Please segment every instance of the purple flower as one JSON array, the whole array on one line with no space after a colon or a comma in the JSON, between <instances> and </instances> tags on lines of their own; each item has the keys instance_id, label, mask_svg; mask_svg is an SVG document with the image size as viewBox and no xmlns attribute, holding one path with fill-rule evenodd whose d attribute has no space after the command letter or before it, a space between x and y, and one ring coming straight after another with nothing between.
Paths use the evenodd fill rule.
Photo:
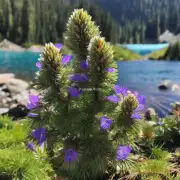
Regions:
<instances>
[{"instance_id":1,"label":"purple flower","mask_svg":"<svg viewBox=\"0 0 180 180\"><path fill-rule=\"evenodd\" d=\"M140 110L144 109L144 105L140 104L139 104L137 108L134 110L132 116L131 114L131 118L136 119L134 120L138 120L141 119L140 114L139 116L138 111L142 111Z\"/></svg>"},{"instance_id":2,"label":"purple flower","mask_svg":"<svg viewBox=\"0 0 180 180\"><path fill-rule=\"evenodd\" d=\"M118 103L120 101L120 97L115 95L111 95L104 98L109 101L114 103Z\"/></svg>"},{"instance_id":3,"label":"purple flower","mask_svg":"<svg viewBox=\"0 0 180 180\"><path fill-rule=\"evenodd\" d=\"M86 82L88 81L88 77L86 75L82 74L74 74L69 76L69 80L73 81Z\"/></svg>"},{"instance_id":4,"label":"purple flower","mask_svg":"<svg viewBox=\"0 0 180 180\"><path fill-rule=\"evenodd\" d=\"M27 145L27 148L31 150L32 151L34 151L34 147L33 143L29 142Z\"/></svg>"},{"instance_id":5,"label":"purple flower","mask_svg":"<svg viewBox=\"0 0 180 180\"><path fill-rule=\"evenodd\" d=\"M84 60L83 59L80 63L80 67L82 70L86 70L88 67L88 63Z\"/></svg>"},{"instance_id":6,"label":"purple flower","mask_svg":"<svg viewBox=\"0 0 180 180\"><path fill-rule=\"evenodd\" d=\"M80 93L80 89L79 91L78 89L73 87L69 87L68 90L68 94L69 92L70 96L75 97L79 97L81 92Z\"/></svg>"},{"instance_id":7,"label":"purple flower","mask_svg":"<svg viewBox=\"0 0 180 180\"><path fill-rule=\"evenodd\" d=\"M71 56L67 55L64 55L62 58L61 63L64 65L68 63L71 59Z\"/></svg>"},{"instance_id":8,"label":"purple flower","mask_svg":"<svg viewBox=\"0 0 180 180\"><path fill-rule=\"evenodd\" d=\"M118 146L118 148L116 152L116 159L119 160L123 160L127 158L127 156L131 153L131 149L130 146Z\"/></svg>"},{"instance_id":9,"label":"purple flower","mask_svg":"<svg viewBox=\"0 0 180 180\"><path fill-rule=\"evenodd\" d=\"M67 150L65 149L63 150L65 154L64 159L65 162L69 162L73 161L77 158L77 154L79 154L73 149L69 149Z\"/></svg>"},{"instance_id":10,"label":"purple flower","mask_svg":"<svg viewBox=\"0 0 180 180\"><path fill-rule=\"evenodd\" d=\"M30 110L33 109L37 108L39 104L39 97L34 95L30 95L29 98L29 100L26 106L26 108Z\"/></svg>"},{"instance_id":11,"label":"purple flower","mask_svg":"<svg viewBox=\"0 0 180 180\"><path fill-rule=\"evenodd\" d=\"M44 144L46 137L45 132L45 128L41 128L43 127L36 129L38 130L34 130L32 131L32 135L35 139L39 140L38 141L39 146L41 146Z\"/></svg>"},{"instance_id":12,"label":"purple flower","mask_svg":"<svg viewBox=\"0 0 180 180\"><path fill-rule=\"evenodd\" d=\"M127 91L129 90L126 88L124 88L117 85L114 85L113 89L116 94L122 94L123 96L127 96L128 95Z\"/></svg>"},{"instance_id":13,"label":"purple flower","mask_svg":"<svg viewBox=\"0 0 180 180\"><path fill-rule=\"evenodd\" d=\"M29 117L37 117L39 115L35 113L31 113L31 112L26 115Z\"/></svg>"},{"instance_id":14,"label":"purple flower","mask_svg":"<svg viewBox=\"0 0 180 180\"><path fill-rule=\"evenodd\" d=\"M101 129L108 129L112 123L112 120L104 116L100 118L100 125Z\"/></svg>"},{"instance_id":15,"label":"purple flower","mask_svg":"<svg viewBox=\"0 0 180 180\"><path fill-rule=\"evenodd\" d=\"M113 68L108 68L104 70L109 73L115 72L113 71L116 69Z\"/></svg>"},{"instance_id":16,"label":"purple flower","mask_svg":"<svg viewBox=\"0 0 180 180\"><path fill-rule=\"evenodd\" d=\"M36 64L36 68L37 66L40 70L42 68L42 64L39 62L37 62Z\"/></svg>"},{"instance_id":17,"label":"purple flower","mask_svg":"<svg viewBox=\"0 0 180 180\"><path fill-rule=\"evenodd\" d=\"M139 120L141 118L139 114L136 112L135 112L131 115L131 119L132 118L136 120Z\"/></svg>"},{"instance_id":18,"label":"purple flower","mask_svg":"<svg viewBox=\"0 0 180 180\"><path fill-rule=\"evenodd\" d=\"M62 44L58 43L57 43L53 45L55 46L55 47L60 50L62 49Z\"/></svg>"},{"instance_id":19,"label":"purple flower","mask_svg":"<svg viewBox=\"0 0 180 180\"><path fill-rule=\"evenodd\" d=\"M132 116L131 114L131 118L136 119L134 120L139 120L141 118L139 114L138 115L138 111L140 111L144 109L145 99L145 97L141 95L138 94L140 93L134 92L133 93L135 96L138 103L138 107L134 110Z\"/></svg>"},{"instance_id":20,"label":"purple flower","mask_svg":"<svg viewBox=\"0 0 180 180\"><path fill-rule=\"evenodd\" d=\"M142 94L141 96L138 92L133 92L133 93L135 96L139 104L143 104L144 106L145 102L145 98Z\"/></svg>"}]
</instances>

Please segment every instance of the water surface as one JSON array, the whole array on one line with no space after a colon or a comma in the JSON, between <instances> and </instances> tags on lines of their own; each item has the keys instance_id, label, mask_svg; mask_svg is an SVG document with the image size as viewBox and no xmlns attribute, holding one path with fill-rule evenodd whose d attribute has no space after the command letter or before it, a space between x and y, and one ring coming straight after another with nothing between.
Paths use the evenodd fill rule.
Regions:
<instances>
[{"instance_id":1,"label":"water surface","mask_svg":"<svg viewBox=\"0 0 180 180\"><path fill-rule=\"evenodd\" d=\"M138 91L145 96L147 100L146 104L146 108L151 107L155 108L158 112L160 116L164 116L169 111L170 107L170 103L176 101L180 101L180 92L163 91L159 91L158 87L157 87L160 82L164 80L168 79L180 84L180 62L174 61L175 62L169 61L159 61L141 60L138 61L128 61L118 62L119 75L118 82L119 85L127 87L132 90ZM39 56L39 53L23 52L25 53L5 52L0 52L0 73L14 73L20 78L28 80L32 80L37 69L35 66Z\"/></svg>"}]
</instances>

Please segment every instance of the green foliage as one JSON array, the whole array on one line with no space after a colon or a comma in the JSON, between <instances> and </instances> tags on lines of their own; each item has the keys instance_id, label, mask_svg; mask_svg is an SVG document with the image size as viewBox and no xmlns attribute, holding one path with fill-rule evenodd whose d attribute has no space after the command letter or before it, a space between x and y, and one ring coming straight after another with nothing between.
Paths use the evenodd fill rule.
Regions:
<instances>
[{"instance_id":1,"label":"green foliage","mask_svg":"<svg viewBox=\"0 0 180 180\"><path fill-rule=\"evenodd\" d=\"M19 0L15 1L11 0L1 0L0 5L0 40L7 39L15 43L23 45L32 44L43 44L47 42L55 42L63 40L63 33L65 29L67 19L74 9L79 8L83 8L87 10L95 21L100 26L100 30L107 30L102 33L108 40L114 43L118 42L118 38L119 30L119 25L113 20L111 16L104 12L92 2L84 0L75 0L71 1L61 0L44 1L32 0Z\"/></svg>"},{"instance_id":2,"label":"green foliage","mask_svg":"<svg viewBox=\"0 0 180 180\"><path fill-rule=\"evenodd\" d=\"M40 94L40 100L39 107L34 111L40 114L40 118L36 118L33 124L33 128L44 127L47 133L46 144L46 148L50 163L51 163L56 174L74 180L79 179L83 180L88 179L101 179L109 169L120 174L127 173L132 177L151 178L159 178L163 176L170 176L171 172L168 168L171 167L167 157L169 154L160 148L154 146L158 125L152 125L144 121L142 116L138 116L141 120L135 121L132 115L139 106L139 101L133 92L127 91L127 96L118 95L121 100L117 104L112 104L103 99L112 93L112 88L117 80L117 66L114 60L113 53L113 46L106 42L104 38L100 36L99 29L95 25L86 11L80 9L74 11L69 19L64 37L66 46L75 56L71 63L65 64L61 63L63 57L62 52L51 43L46 44L43 52L40 56L39 61L42 66L36 74L36 87ZM121 160L116 160L116 150L119 145L130 145L134 152L125 159ZM68 78L70 74L76 74L78 73L88 76L88 82L83 83L78 81L74 83ZM63 150L74 149L78 154L74 161L68 162L65 161L66 154ZM67 91L69 87L80 88L84 92L78 97L73 97ZM106 129L102 129L101 124L101 116L109 117L112 121L112 125ZM137 153L141 152L144 157L143 161L136 161L133 153ZM79 66L82 60L86 60L89 68L82 70ZM107 68L114 68L113 72L107 72ZM91 91L84 91L85 88L91 88ZM144 153L143 150L142 144L146 149Z\"/></svg>"},{"instance_id":3,"label":"green foliage","mask_svg":"<svg viewBox=\"0 0 180 180\"><path fill-rule=\"evenodd\" d=\"M28 122L31 120L25 120L27 119L22 120L19 122L12 122L12 120L6 116L0 116L0 122L1 126L0 133L0 178L4 179L8 178L13 179L27 179L25 180L39 179L37 180L45 179L49 180L49 175L52 171L51 167L46 160L47 159L42 160L44 159L39 160L40 156L34 154L28 150L27 150L24 142L26 137L27 136L32 122Z\"/></svg>"},{"instance_id":4,"label":"green foliage","mask_svg":"<svg viewBox=\"0 0 180 180\"><path fill-rule=\"evenodd\" d=\"M116 0L112 1L106 0L93 0L106 11L110 13L114 18L121 26L121 30L120 43L138 43L140 38L140 43L156 43L158 39L160 34L164 33L167 30L175 34L178 34L180 29L179 22L180 18L179 16L180 4L179 0L169 1L171 0L137 0L132 2L132 0ZM137 33L139 36L137 39ZM174 11L171 10L174 9Z\"/></svg>"},{"instance_id":5,"label":"green foliage","mask_svg":"<svg viewBox=\"0 0 180 180\"><path fill-rule=\"evenodd\" d=\"M171 44L166 48L164 48L158 51L156 51L148 55L148 58L154 60L179 60L180 58L180 42L176 42L176 43Z\"/></svg>"},{"instance_id":6,"label":"green foliage","mask_svg":"<svg viewBox=\"0 0 180 180\"><path fill-rule=\"evenodd\" d=\"M118 61L123 60L137 60L142 59L142 57L134 53L127 49L123 48L113 45L112 47L114 52L114 59Z\"/></svg>"},{"instance_id":7,"label":"green foliage","mask_svg":"<svg viewBox=\"0 0 180 180\"><path fill-rule=\"evenodd\" d=\"M162 60L160 59L165 60L164 57L164 56L166 53L168 48L166 47L167 48L163 48L157 51L155 51L151 53L147 56L148 59L155 60Z\"/></svg>"}]
</instances>

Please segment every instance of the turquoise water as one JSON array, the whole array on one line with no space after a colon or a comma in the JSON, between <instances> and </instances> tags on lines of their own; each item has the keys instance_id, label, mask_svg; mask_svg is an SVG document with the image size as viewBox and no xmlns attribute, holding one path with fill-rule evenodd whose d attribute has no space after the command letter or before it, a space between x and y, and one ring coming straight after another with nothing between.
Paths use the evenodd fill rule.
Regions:
<instances>
[{"instance_id":1,"label":"turquoise water","mask_svg":"<svg viewBox=\"0 0 180 180\"><path fill-rule=\"evenodd\" d=\"M0 73L8 72L15 73L17 77L23 78L26 79L30 79L34 76L34 72L38 69L35 66L36 63L39 56L39 53L25 52L10 52L0 51Z\"/></svg>"},{"instance_id":2,"label":"turquoise water","mask_svg":"<svg viewBox=\"0 0 180 180\"><path fill-rule=\"evenodd\" d=\"M166 47L170 44L167 43L164 43L160 44L133 44L119 45L126 48L132 51L141 55L146 55L154 51L156 51Z\"/></svg>"},{"instance_id":3,"label":"turquoise water","mask_svg":"<svg viewBox=\"0 0 180 180\"><path fill-rule=\"evenodd\" d=\"M180 101L180 93L171 92L169 91L165 92L159 91L157 87L158 83L164 80L168 79L180 84L180 62L164 61L139 60L140 61L128 61L118 62L119 75L118 82L119 85L127 87L131 90L135 90L138 91L145 96L147 100L146 107L152 106L158 111L159 115L164 116L168 111L170 107L170 103L176 101ZM34 53L28 52L20 53L0 52L0 73L14 73L20 78L28 80L32 80L37 69L35 65L38 59L39 55L38 53Z\"/></svg>"}]
</instances>

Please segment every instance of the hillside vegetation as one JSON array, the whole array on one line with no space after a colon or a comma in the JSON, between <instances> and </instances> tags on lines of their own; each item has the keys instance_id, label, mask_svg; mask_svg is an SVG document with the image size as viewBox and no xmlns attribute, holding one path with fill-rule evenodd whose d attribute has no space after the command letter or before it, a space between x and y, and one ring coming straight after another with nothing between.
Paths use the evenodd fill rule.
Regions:
<instances>
[{"instance_id":1,"label":"hillside vegetation","mask_svg":"<svg viewBox=\"0 0 180 180\"><path fill-rule=\"evenodd\" d=\"M120 43L136 43L153 42L157 42L159 35L168 29L170 31L175 34L178 34L180 31L180 2L179 0L133 0L135 1L129 0L94 0L97 4L105 10L110 12L113 17L118 21L121 26L120 31Z\"/></svg>"}]
</instances>

